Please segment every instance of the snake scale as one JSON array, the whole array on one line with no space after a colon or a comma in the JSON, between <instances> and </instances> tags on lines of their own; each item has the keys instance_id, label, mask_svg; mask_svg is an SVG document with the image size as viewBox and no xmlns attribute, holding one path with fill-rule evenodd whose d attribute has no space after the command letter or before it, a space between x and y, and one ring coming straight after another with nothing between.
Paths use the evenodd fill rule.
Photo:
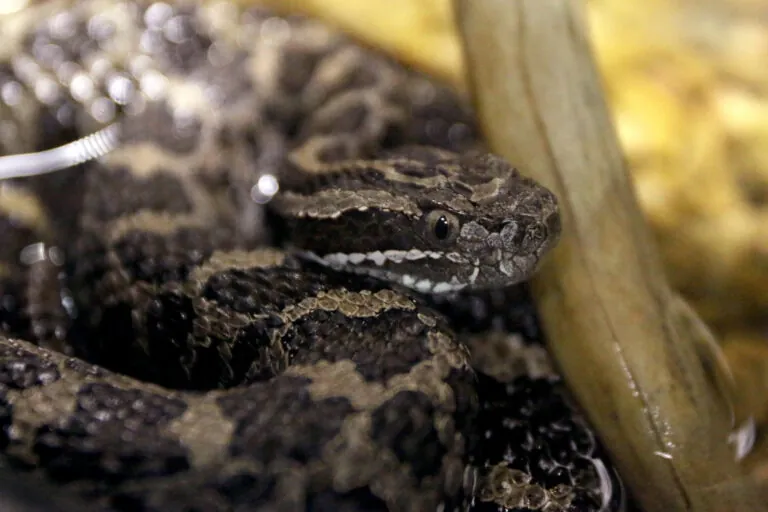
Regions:
<instances>
[{"instance_id":1,"label":"snake scale","mask_svg":"<svg viewBox=\"0 0 768 512\"><path fill-rule=\"evenodd\" d=\"M259 510L547 511L618 510L623 506L622 485L547 359L524 283L557 240L561 225L554 195L484 149L469 108L453 92L310 19L218 3L85 0L75 5L51 1L0 21L0 155L46 150L119 122L120 146L101 158L51 174L0 182L0 478L0 504L4 510L242 511Z\"/></svg>"}]
</instances>

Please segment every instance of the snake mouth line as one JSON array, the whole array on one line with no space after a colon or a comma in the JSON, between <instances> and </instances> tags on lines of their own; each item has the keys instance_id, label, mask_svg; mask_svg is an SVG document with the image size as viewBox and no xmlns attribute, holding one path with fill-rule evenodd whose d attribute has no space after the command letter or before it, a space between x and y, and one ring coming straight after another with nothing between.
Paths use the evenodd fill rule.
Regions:
<instances>
[{"instance_id":1,"label":"snake mouth line","mask_svg":"<svg viewBox=\"0 0 768 512\"><path fill-rule=\"evenodd\" d=\"M479 267L475 266L468 282L460 282L456 276L451 276L450 281L437 281L408 274L400 273L385 269L361 265L366 262L371 262L380 267L387 261L398 263L405 261L414 261L428 258L436 260L444 257L452 261L459 260L462 264L468 261L457 253L445 253L414 250L406 251L390 250L388 251L376 251L369 253L336 253L320 256L312 252L302 252L303 256L312 261L333 269L361 275L365 275L386 281L400 284L421 293L431 293L440 294L460 291L476 280L480 271Z\"/></svg>"},{"instance_id":2,"label":"snake mouth line","mask_svg":"<svg viewBox=\"0 0 768 512\"><path fill-rule=\"evenodd\" d=\"M419 279L409 274L399 275L399 282L405 286L416 290L423 293L434 293L439 294L460 291L468 285L464 283L459 283L455 276L454 276L450 282L436 282L426 279Z\"/></svg>"},{"instance_id":3,"label":"snake mouth line","mask_svg":"<svg viewBox=\"0 0 768 512\"><path fill-rule=\"evenodd\" d=\"M376 251L364 253L330 253L321 258L332 264L346 265L350 264L357 265L367 261L374 263L378 266L383 266L386 262L399 263L406 261L416 261L424 259L431 259L436 260L445 258L454 263L461 264L468 260L458 253L454 252L422 251L417 249L412 249L407 251L401 250L394 250Z\"/></svg>"}]
</instances>

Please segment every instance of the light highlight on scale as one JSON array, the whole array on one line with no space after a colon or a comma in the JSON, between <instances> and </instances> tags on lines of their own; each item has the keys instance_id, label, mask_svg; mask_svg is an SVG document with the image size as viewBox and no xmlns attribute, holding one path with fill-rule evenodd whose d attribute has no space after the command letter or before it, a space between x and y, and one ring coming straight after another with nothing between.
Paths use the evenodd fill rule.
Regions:
<instances>
[{"instance_id":1,"label":"light highlight on scale","mask_svg":"<svg viewBox=\"0 0 768 512\"><path fill-rule=\"evenodd\" d=\"M258 180L256 184L252 187L250 195L252 200L256 203L260 204L264 204L270 201L275 194L279 191L279 184L277 178L271 174L263 174Z\"/></svg>"}]
</instances>

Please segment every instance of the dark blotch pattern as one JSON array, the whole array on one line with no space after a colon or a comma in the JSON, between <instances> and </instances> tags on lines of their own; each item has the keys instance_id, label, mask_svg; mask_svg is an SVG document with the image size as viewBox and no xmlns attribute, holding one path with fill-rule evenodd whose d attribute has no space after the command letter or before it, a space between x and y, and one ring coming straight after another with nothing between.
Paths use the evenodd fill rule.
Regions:
<instances>
[{"instance_id":1,"label":"dark blotch pattern","mask_svg":"<svg viewBox=\"0 0 768 512\"><path fill-rule=\"evenodd\" d=\"M283 236L294 241L296 245L320 255L339 252L354 253L366 253L378 250L409 250L413 248L413 228L409 227L408 232L403 231L402 225L412 225L413 221L399 213L379 212L374 216L364 212L349 210L335 219L301 219L300 221L287 219L281 223L284 228L281 232ZM347 234L352 228L358 235L350 238ZM281 224L280 220L274 224Z\"/></svg>"},{"instance_id":2,"label":"dark blotch pattern","mask_svg":"<svg viewBox=\"0 0 768 512\"><path fill-rule=\"evenodd\" d=\"M10 436L9 429L13 420L13 407L10 402L8 395L8 387L4 385L0 384L0 450L5 450L10 442Z\"/></svg>"},{"instance_id":3,"label":"dark blotch pattern","mask_svg":"<svg viewBox=\"0 0 768 512\"><path fill-rule=\"evenodd\" d=\"M115 484L127 479L139 479L163 476L180 472L190 468L186 450L177 439L158 435L159 428L177 418L187 409L183 400L153 394L136 389L125 390L106 384L96 383L84 385L78 394L75 411L60 423L45 425L39 429L35 436L34 451L39 458L39 462L49 475L57 480L67 481L84 479Z\"/></svg>"},{"instance_id":4,"label":"dark blotch pattern","mask_svg":"<svg viewBox=\"0 0 768 512\"><path fill-rule=\"evenodd\" d=\"M369 290L373 292L386 288L386 284L380 281L330 271L320 266L289 257L281 266L269 268L260 268L256 266L246 269L228 269L214 274L207 280L201 292L201 297L209 301L216 303L219 307L241 313L255 314L276 313L305 299L315 297L320 293L339 288L354 292Z\"/></svg>"},{"instance_id":5,"label":"dark blotch pattern","mask_svg":"<svg viewBox=\"0 0 768 512\"><path fill-rule=\"evenodd\" d=\"M434 426L435 409L429 398L419 392L404 391L399 393L372 412L372 439L382 446L391 448L401 462L407 465L419 481L426 476L439 474L443 457L447 450L440 442Z\"/></svg>"},{"instance_id":6,"label":"dark blotch pattern","mask_svg":"<svg viewBox=\"0 0 768 512\"><path fill-rule=\"evenodd\" d=\"M473 112L453 94L449 91L448 87L415 79L413 84L408 92L413 102L410 114L411 121L402 136L402 140L410 144L420 144L438 147L459 153L476 148L480 145L480 131L477 125ZM420 99L425 89L430 92L431 101L424 101Z\"/></svg>"},{"instance_id":7,"label":"dark blotch pattern","mask_svg":"<svg viewBox=\"0 0 768 512\"><path fill-rule=\"evenodd\" d=\"M415 365L431 357L426 344L428 330L413 311L393 310L386 311L374 317L348 317L337 311L332 312L316 310L292 324L281 340L289 356L290 364L311 365L321 360L334 362L346 359L353 361L361 375L369 381L385 381L398 373L406 373Z\"/></svg>"},{"instance_id":8,"label":"dark blotch pattern","mask_svg":"<svg viewBox=\"0 0 768 512\"><path fill-rule=\"evenodd\" d=\"M183 184L178 178L169 173L157 173L142 179L138 179L126 168L105 170L94 168L90 176L89 186L107 188L112 191L119 191L119 196L103 194L93 194L89 196L89 206L90 214L102 221L109 221L144 210L149 211L175 213L190 213L193 207L188 198ZM99 183L108 179L109 183Z\"/></svg>"},{"instance_id":9,"label":"dark blotch pattern","mask_svg":"<svg viewBox=\"0 0 768 512\"><path fill-rule=\"evenodd\" d=\"M110 510L115 510L121 512L168 512L177 510L187 512L228 512L233 510L232 505L217 489L215 483L198 477L176 479L167 482L151 493L137 485L128 490L122 490L109 497ZM253 503L243 501L247 506L246 510L258 510Z\"/></svg>"},{"instance_id":10,"label":"dark blotch pattern","mask_svg":"<svg viewBox=\"0 0 768 512\"><path fill-rule=\"evenodd\" d=\"M214 302L221 307L241 313L261 313L269 311L277 313L289 305L294 304L303 298L313 296L320 292L328 289L328 285L321 280L315 281L304 275L299 267L289 268L263 269L256 267L243 270L239 269L225 270L210 277L203 288L201 295L204 299Z\"/></svg>"},{"instance_id":11,"label":"dark blotch pattern","mask_svg":"<svg viewBox=\"0 0 768 512\"><path fill-rule=\"evenodd\" d=\"M197 512L231 512L236 509L245 512L267 512L274 509L270 504L270 500L274 500L277 481L274 475L254 471L250 469L243 469L235 474L227 474L226 469L219 474L214 471L193 471L163 479L162 485L152 485L152 481L142 482L133 482L108 497L109 509L123 512L167 512L174 511Z\"/></svg>"},{"instance_id":12,"label":"dark blotch pattern","mask_svg":"<svg viewBox=\"0 0 768 512\"><path fill-rule=\"evenodd\" d=\"M303 464L317 457L325 444L338 434L344 419L353 409L347 398L332 398L314 401L307 390L308 379L281 376L267 383L253 386L240 392L233 392L220 399L219 403L225 415L235 420L238 424L230 449L230 455L251 457L265 464L269 464L281 459L289 459Z\"/></svg>"},{"instance_id":13,"label":"dark blotch pattern","mask_svg":"<svg viewBox=\"0 0 768 512\"><path fill-rule=\"evenodd\" d=\"M159 284L167 282L184 280L192 269L207 259L213 251L214 246L224 250L232 244L216 244L220 240L224 243L224 236L215 236L212 229L181 228L170 235L159 235L137 230L128 233L114 245L114 249L121 261L123 268L127 269L134 280Z\"/></svg>"},{"instance_id":14,"label":"dark blotch pattern","mask_svg":"<svg viewBox=\"0 0 768 512\"><path fill-rule=\"evenodd\" d=\"M525 339L535 343L543 343L543 336L535 306L530 294L529 286L525 283L500 290L493 290L473 292L460 292L449 300L436 295L430 298L431 305L440 312L447 315L460 332L478 333L494 329L521 334Z\"/></svg>"},{"instance_id":15,"label":"dark blotch pattern","mask_svg":"<svg viewBox=\"0 0 768 512\"><path fill-rule=\"evenodd\" d=\"M144 327L147 339L147 351L140 350L131 339L122 340L119 344L127 353L124 358L116 357L109 358L109 366L147 381L154 382L170 388L184 388L186 383L195 382L194 375L190 375L189 367L197 349L205 348L188 344L193 327L193 323L197 318L191 298L180 293L166 292L155 295L147 307ZM106 358L117 351L113 348L111 352L109 347L104 348ZM209 378L200 383L211 387ZM219 359L214 356L213 361ZM214 376L213 383L217 382Z\"/></svg>"},{"instance_id":16,"label":"dark blotch pattern","mask_svg":"<svg viewBox=\"0 0 768 512\"><path fill-rule=\"evenodd\" d=\"M343 493L339 493L331 491L322 492L311 496L308 500L307 507L307 511L316 512L356 512L360 511L373 512L385 512L388 510L385 503L380 499L372 494L368 489L356 489L351 491Z\"/></svg>"},{"instance_id":17,"label":"dark blotch pattern","mask_svg":"<svg viewBox=\"0 0 768 512\"><path fill-rule=\"evenodd\" d=\"M24 313L24 304L18 292L22 289L23 285L20 281L22 276L18 276L19 280L11 278L5 279L0 278L0 332L23 337L31 336L29 320Z\"/></svg>"},{"instance_id":18,"label":"dark blotch pattern","mask_svg":"<svg viewBox=\"0 0 768 512\"><path fill-rule=\"evenodd\" d=\"M272 497L277 483L274 475L264 474L258 474L250 472L244 472L237 475L223 479L218 485L219 492L229 500L234 503L248 503L252 504L265 503Z\"/></svg>"},{"instance_id":19,"label":"dark blotch pattern","mask_svg":"<svg viewBox=\"0 0 768 512\"><path fill-rule=\"evenodd\" d=\"M19 472L12 468L0 465L0 509L4 512L107 512L102 509L72 495L64 489L47 480L40 474Z\"/></svg>"}]
</instances>

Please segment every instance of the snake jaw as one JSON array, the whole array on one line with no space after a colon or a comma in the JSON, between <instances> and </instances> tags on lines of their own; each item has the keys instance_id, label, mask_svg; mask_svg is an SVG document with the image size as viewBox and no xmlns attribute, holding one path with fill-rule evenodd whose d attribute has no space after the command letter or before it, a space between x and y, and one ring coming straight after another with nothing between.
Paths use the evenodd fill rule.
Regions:
<instances>
[{"instance_id":1,"label":"snake jaw","mask_svg":"<svg viewBox=\"0 0 768 512\"><path fill-rule=\"evenodd\" d=\"M488 237L479 252L480 256L471 257L466 254L455 252L423 251L415 249L407 251L394 250L376 251L365 253L335 253L320 255L310 252L304 252L306 257L334 270L366 275L379 279L400 284L417 292L435 294L451 293L467 288L474 289L516 284L530 277L536 269L541 255L548 250L548 238L530 254L504 250L494 242L499 240L498 233Z\"/></svg>"},{"instance_id":2,"label":"snake jaw","mask_svg":"<svg viewBox=\"0 0 768 512\"><path fill-rule=\"evenodd\" d=\"M302 254L307 258L335 270L365 275L402 285L417 292L438 294L456 292L468 286L479 273L478 261L472 266L467 258L455 252L424 251L414 249L407 251L395 250L375 251L364 253L334 253L322 255L307 251ZM468 278L458 278L460 274L448 275L442 270L445 266L455 266L460 269L469 266L472 270Z\"/></svg>"}]
</instances>

